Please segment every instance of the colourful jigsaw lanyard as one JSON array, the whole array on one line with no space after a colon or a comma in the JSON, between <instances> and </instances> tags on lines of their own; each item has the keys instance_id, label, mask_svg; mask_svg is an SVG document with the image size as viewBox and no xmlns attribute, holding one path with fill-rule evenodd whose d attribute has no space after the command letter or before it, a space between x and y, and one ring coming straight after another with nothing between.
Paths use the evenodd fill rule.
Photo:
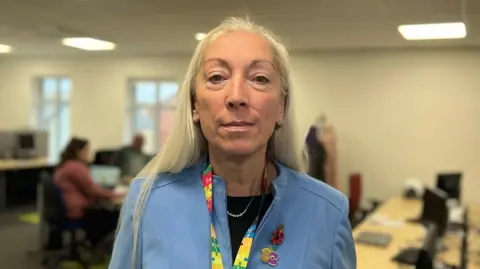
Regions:
<instances>
[{"instance_id":1,"label":"colourful jigsaw lanyard","mask_svg":"<svg viewBox=\"0 0 480 269\"><path fill-rule=\"evenodd\" d=\"M207 205L211 220L211 247L212 269L223 269L222 257L213 224L213 218L212 214L213 210L213 184L212 167L210 163L202 174L202 179ZM251 249L257 226L258 216L257 216L252 224L247 231L243 239L237 254L233 265L233 269L246 269ZM265 166L263 181L262 179L262 200L261 204L263 204L263 200L266 189L266 182L267 170Z\"/></svg>"}]
</instances>

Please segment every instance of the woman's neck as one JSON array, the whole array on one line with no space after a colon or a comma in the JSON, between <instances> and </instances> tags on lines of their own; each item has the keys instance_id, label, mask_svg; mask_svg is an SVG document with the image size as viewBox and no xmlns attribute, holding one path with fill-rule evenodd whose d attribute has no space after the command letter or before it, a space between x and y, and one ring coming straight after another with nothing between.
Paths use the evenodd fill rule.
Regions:
<instances>
[{"instance_id":1,"label":"woman's neck","mask_svg":"<svg viewBox=\"0 0 480 269\"><path fill-rule=\"evenodd\" d=\"M268 174L266 179L267 189L271 180L270 174L272 169L270 169L271 164L266 163L266 151L262 150L248 156L237 157L233 156L229 156L216 150L211 149L209 152L209 158L214 174L221 177L225 180L227 195L232 196L252 196L261 194L262 182L265 175L265 165L267 165Z\"/></svg>"}]
</instances>

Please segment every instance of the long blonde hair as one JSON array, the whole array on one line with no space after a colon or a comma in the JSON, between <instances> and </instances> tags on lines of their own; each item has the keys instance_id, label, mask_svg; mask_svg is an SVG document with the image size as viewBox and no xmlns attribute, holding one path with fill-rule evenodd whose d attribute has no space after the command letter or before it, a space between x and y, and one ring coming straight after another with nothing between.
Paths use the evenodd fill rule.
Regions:
<instances>
[{"instance_id":1,"label":"long blonde hair","mask_svg":"<svg viewBox=\"0 0 480 269\"><path fill-rule=\"evenodd\" d=\"M254 23L247 19L235 18L228 18L217 27L210 31L197 46L178 94L178 105L176 117L173 127L166 142L162 147L161 151L136 177L144 180L135 205L133 216L133 239L132 268L135 268L135 258L139 232L139 228L144 208L150 194L152 186L160 172L176 173L196 163L200 156L206 153L206 142L193 120L192 111L192 99L195 93L195 79L203 63L204 53L207 46L221 35L225 33L239 31L246 31L258 34L264 38L270 43L275 64L281 76L281 89L286 99L285 116L282 126L276 130L271 140L274 158L285 165L296 170L300 170L301 166L299 150L295 144L294 117L291 107L292 99L292 82L290 72L290 59L285 47L273 34L263 27Z\"/></svg>"}]
</instances>

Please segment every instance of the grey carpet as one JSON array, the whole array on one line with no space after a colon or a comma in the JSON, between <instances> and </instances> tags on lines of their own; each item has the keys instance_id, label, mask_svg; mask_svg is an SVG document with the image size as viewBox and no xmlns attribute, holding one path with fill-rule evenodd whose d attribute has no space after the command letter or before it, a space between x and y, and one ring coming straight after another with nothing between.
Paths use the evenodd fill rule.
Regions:
<instances>
[{"instance_id":1,"label":"grey carpet","mask_svg":"<svg viewBox=\"0 0 480 269\"><path fill-rule=\"evenodd\" d=\"M35 253L38 246L38 229L36 225L20 222L18 218L21 213L29 213L35 211L35 207L25 207L0 213L0 254L1 268L24 269L43 269L39 262L39 255Z\"/></svg>"}]
</instances>

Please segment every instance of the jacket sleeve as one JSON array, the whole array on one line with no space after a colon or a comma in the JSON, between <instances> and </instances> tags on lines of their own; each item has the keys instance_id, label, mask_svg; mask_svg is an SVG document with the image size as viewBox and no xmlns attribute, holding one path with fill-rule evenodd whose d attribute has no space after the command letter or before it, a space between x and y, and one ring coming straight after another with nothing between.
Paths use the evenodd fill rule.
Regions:
<instances>
[{"instance_id":1,"label":"jacket sleeve","mask_svg":"<svg viewBox=\"0 0 480 269\"><path fill-rule=\"evenodd\" d=\"M118 229L114 244L113 250L108 269L141 269L141 245L142 247L140 231L138 236L137 249L135 257L135 267L132 267L132 258L134 242L133 233L134 232L133 221L134 210L138 195L143 181L139 180L134 180L130 186L130 189L122 207Z\"/></svg>"},{"instance_id":2,"label":"jacket sleeve","mask_svg":"<svg viewBox=\"0 0 480 269\"><path fill-rule=\"evenodd\" d=\"M356 254L355 245L353 239L351 227L348 218L348 200L345 196L342 207L340 219L335 232L333 249L332 256L332 269L356 269Z\"/></svg>"}]
</instances>

